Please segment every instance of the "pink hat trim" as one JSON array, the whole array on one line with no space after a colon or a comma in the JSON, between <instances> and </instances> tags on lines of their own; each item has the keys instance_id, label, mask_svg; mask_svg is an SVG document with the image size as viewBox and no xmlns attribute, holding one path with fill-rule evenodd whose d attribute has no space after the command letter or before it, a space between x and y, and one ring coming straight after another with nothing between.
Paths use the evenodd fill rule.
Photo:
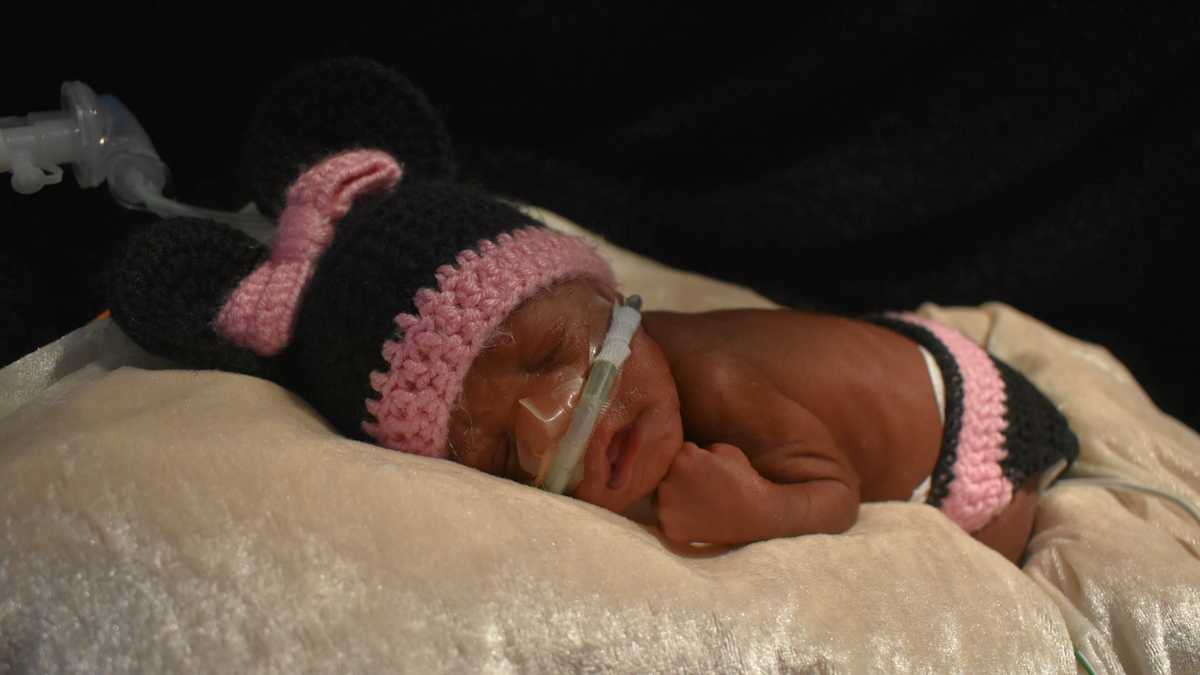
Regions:
<instances>
[{"instance_id":1,"label":"pink hat trim","mask_svg":"<svg viewBox=\"0 0 1200 675\"><path fill-rule=\"evenodd\" d=\"M268 259L241 281L219 312L215 324L217 332L236 345L249 349L261 356L272 356L283 350L290 341L301 296L315 269L316 262L332 241L335 225L349 210L357 198L369 192L392 189L402 176L402 167L388 154L375 150L355 150L330 157L305 172L290 188Z\"/></svg>"},{"instance_id":2,"label":"pink hat trim","mask_svg":"<svg viewBox=\"0 0 1200 675\"><path fill-rule=\"evenodd\" d=\"M363 422L364 431L384 447L442 459L449 455L446 445L451 408L460 394L465 375L491 333L522 302L555 283L585 276L611 286L615 282L610 268L586 241L541 227L530 227L499 235L495 241L481 241L476 250L466 250L456 256L456 268L446 264L436 270L437 290L421 288L413 300L419 315L403 313L394 318L400 339L385 342L381 351L389 366L388 371L370 373L370 384L379 399L366 399L366 409L376 422Z\"/></svg>"},{"instance_id":3,"label":"pink hat trim","mask_svg":"<svg viewBox=\"0 0 1200 675\"><path fill-rule=\"evenodd\" d=\"M940 506L941 511L968 532L974 532L986 525L992 517L1011 502L1013 485L1003 475L1000 463L1007 455L1004 432L1007 427L1006 414L1006 392L1001 374L986 351L957 331L914 314L905 313L897 315L901 319L922 326L944 344L956 361L961 374L963 394L961 423L953 468L954 478L948 485L948 494Z\"/></svg>"}]
</instances>

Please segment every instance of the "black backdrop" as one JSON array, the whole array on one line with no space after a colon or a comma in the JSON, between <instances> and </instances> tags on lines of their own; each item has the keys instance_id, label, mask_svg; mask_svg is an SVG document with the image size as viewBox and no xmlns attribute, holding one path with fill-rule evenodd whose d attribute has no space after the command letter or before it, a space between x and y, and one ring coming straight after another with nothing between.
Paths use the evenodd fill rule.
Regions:
<instances>
[{"instance_id":1,"label":"black backdrop","mask_svg":"<svg viewBox=\"0 0 1200 675\"><path fill-rule=\"evenodd\" d=\"M1074 335L1103 344L1126 362L1159 404L1194 427L1200 426L1200 407L1188 386L1200 373L1191 316L1197 305L1195 229L1200 217L1200 10L1195 3L1156 3L1153 10L1066 0L977 5L961 2L809 3L801 13L765 13L746 3L703 9L642 2L566 3L399 3L385 15L260 20L223 16L113 16L78 22L60 40L29 40L27 67L7 71L0 116L57 108L59 82L74 78L119 97L137 114L174 172L176 196L201 204L234 208L250 199L237 171L240 138L262 85L310 58L358 53L392 64L422 86L448 122L468 181L551 208L620 243L679 266L749 284L782 302L851 312L937 303L1008 302ZM6 363L89 320L105 306L102 270L124 235L145 217L116 209L101 190L84 192L64 183L27 198L0 189L5 244L0 249L0 362Z\"/></svg>"}]
</instances>

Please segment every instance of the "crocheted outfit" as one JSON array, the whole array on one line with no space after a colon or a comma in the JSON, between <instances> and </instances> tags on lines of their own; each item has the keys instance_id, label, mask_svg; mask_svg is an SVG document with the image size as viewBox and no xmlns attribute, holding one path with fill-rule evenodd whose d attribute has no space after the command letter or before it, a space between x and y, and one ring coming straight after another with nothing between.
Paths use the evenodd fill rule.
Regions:
<instances>
[{"instance_id":1,"label":"crocheted outfit","mask_svg":"<svg viewBox=\"0 0 1200 675\"><path fill-rule=\"evenodd\" d=\"M869 318L872 322L888 328L916 342L931 353L943 375L945 402L942 446L932 477L926 502L938 508L968 532L977 531L1008 506L1014 493L1031 478L1052 471L1051 481L1079 456L1078 441L1062 414L1028 379L953 329L917 315L904 313Z\"/></svg>"}]
</instances>

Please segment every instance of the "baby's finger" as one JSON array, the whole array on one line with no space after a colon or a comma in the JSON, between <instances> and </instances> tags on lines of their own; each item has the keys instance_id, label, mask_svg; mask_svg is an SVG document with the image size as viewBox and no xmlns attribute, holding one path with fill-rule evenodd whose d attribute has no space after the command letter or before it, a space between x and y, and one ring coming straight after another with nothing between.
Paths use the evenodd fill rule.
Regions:
<instances>
[{"instance_id":1,"label":"baby's finger","mask_svg":"<svg viewBox=\"0 0 1200 675\"><path fill-rule=\"evenodd\" d=\"M674 466L687 465L693 463L709 452L690 442L685 442L675 455L672 461Z\"/></svg>"},{"instance_id":2,"label":"baby's finger","mask_svg":"<svg viewBox=\"0 0 1200 675\"><path fill-rule=\"evenodd\" d=\"M708 451L714 454L721 455L742 455L744 454L740 448L734 445L727 443L718 442L710 444Z\"/></svg>"}]
</instances>

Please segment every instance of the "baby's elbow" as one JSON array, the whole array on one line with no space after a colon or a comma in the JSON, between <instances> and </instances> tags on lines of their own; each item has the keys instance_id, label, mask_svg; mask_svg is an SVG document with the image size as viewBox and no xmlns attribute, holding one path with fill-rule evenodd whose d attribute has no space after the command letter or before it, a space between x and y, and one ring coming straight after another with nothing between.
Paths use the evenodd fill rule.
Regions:
<instances>
[{"instance_id":1,"label":"baby's elbow","mask_svg":"<svg viewBox=\"0 0 1200 675\"><path fill-rule=\"evenodd\" d=\"M849 530L857 521L860 504L858 494L847 486L840 484L836 484L840 487L834 489L828 496L822 508L817 509L816 516L816 522L811 524L809 529L811 533L828 534L840 534Z\"/></svg>"},{"instance_id":2,"label":"baby's elbow","mask_svg":"<svg viewBox=\"0 0 1200 675\"><path fill-rule=\"evenodd\" d=\"M857 481L851 480L843 481L831 480L826 483L827 491L825 495L825 511L824 526L821 532L827 534L841 534L850 529L857 521L860 508L860 496Z\"/></svg>"},{"instance_id":3,"label":"baby's elbow","mask_svg":"<svg viewBox=\"0 0 1200 675\"><path fill-rule=\"evenodd\" d=\"M860 500L857 493L846 490L846 494L843 498L842 504L835 511L835 515L831 522L833 529L829 534L840 534L846 532L857 522L860 506Z\"/></svg>"},{"instance_id":4,"label":"baby's elbow","mask_svg":"<svg viewBox=\"0 0 1200 675\"><path fill-rule=\"evenodd\" d=\"M851 485L833 480L826 480L795 485L791 487L793 494L806 502L796 513L799 517L790 528L789 535L818 534L840 534L850 529L856 523L859 513L860 501L858 491Z\"/></svg>"}]
</instances>

